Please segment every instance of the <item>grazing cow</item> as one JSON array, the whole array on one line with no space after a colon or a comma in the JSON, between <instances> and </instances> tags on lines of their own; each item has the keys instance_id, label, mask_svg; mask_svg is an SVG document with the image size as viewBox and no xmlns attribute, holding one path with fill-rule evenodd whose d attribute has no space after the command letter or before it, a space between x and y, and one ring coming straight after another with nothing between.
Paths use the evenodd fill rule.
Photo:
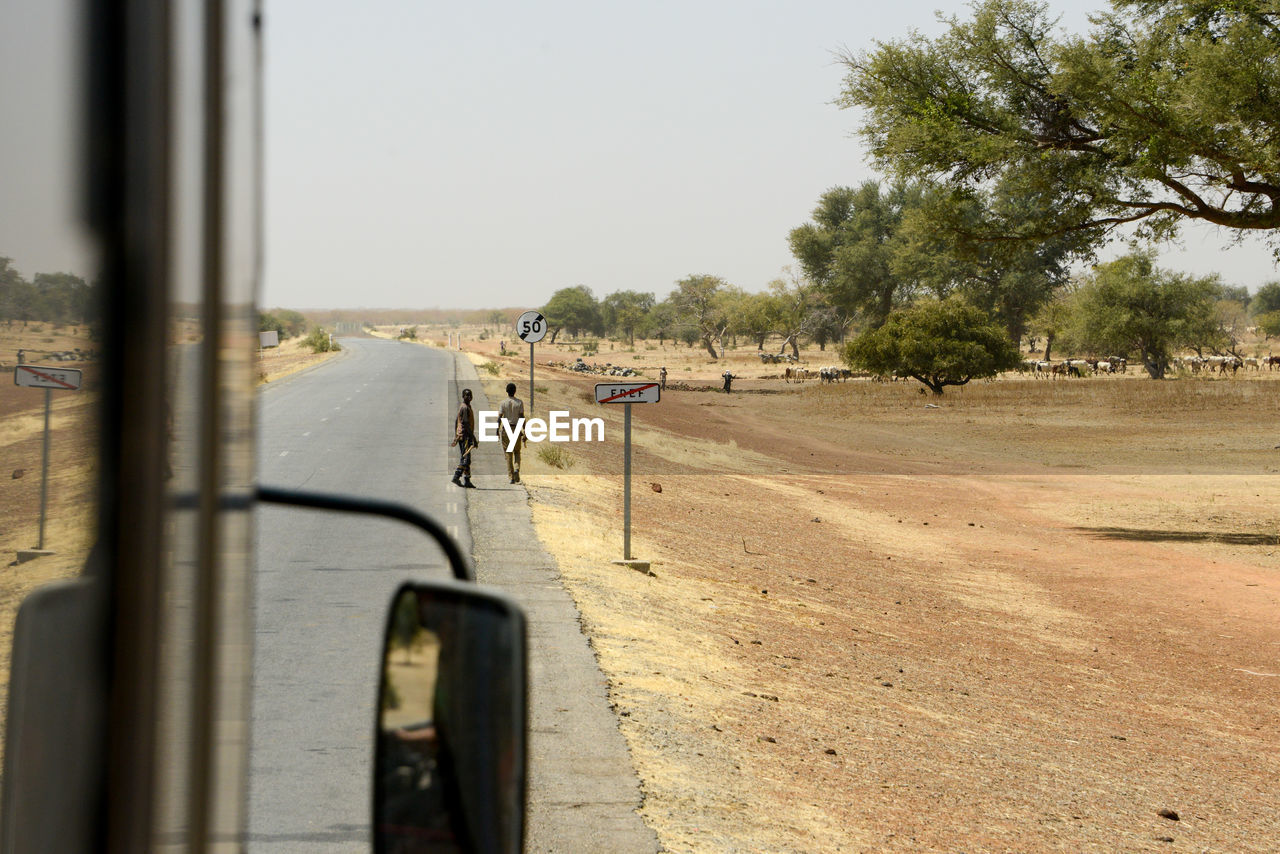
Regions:
<instances>
[{"instance_id":1,"label":"grazing cow","mask_svg":"<svg viewBox=\"0 0 1280 854\"><path fill-rule=\"evenodd\" d=\"M1086 371L1092 371L1092 367L1087 360L1078 359L1068 360L1064 363L1065 367L1065 372L1067 376L1083 377Z\"/></svg>"},{"instance_id":2,"label":"grazing cow","mask_svg":"<svg viewBox=\"0 0 1280 854\"><path fill-rule=\"evenodd\" d=\"M819 375L823 383L833 383L837 381L843 381L846 374L851 374L851 372L836 366L827 366L819 369Z\"/></svg>"}]
</instances>

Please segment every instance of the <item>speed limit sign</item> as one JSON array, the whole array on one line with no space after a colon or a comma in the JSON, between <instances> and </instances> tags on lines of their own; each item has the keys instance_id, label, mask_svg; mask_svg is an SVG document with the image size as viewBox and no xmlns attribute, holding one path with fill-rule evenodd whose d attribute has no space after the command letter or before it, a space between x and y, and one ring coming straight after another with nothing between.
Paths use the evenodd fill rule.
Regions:
<instances>
[{"instance_id":1,"label":"speed limit sign","mask_svg":"<svg viewBox=\"0 0 1280 854\"><path fill-rule=\"evenodd\" d=\"M522 341L532 344L540 341L545 337L547 329L546 320L540 312L531 310L524 313L518 318L516 325L516 332Z\"/></svg>"}]
</instances>

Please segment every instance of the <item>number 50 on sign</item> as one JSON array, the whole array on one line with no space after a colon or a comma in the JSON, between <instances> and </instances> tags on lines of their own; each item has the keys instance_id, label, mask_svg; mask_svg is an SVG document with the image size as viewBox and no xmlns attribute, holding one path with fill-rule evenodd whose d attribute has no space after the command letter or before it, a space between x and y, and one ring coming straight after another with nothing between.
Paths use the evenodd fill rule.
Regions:
<instances>
[{"instance_id":1,"label":"number 50 on sign","mask_svg":"<svg viewBox=\"0 0 1280 854\"><path fill-rule=\"evenodd\" d=\"M526 311L517 319L516 330L517 334L524 342L532 344L541 341L546 334L547 328L546 320L540 312L534 311Z\"/></svg>"}]
</instances>

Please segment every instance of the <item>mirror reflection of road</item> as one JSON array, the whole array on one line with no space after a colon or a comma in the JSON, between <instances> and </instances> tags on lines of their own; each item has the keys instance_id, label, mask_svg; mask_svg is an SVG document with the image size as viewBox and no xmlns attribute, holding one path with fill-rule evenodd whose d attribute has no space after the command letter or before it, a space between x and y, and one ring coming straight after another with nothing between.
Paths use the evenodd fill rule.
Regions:
<instances>
[{"instance_id":1,"label":"mirror reflection of road","mask_svg":"<svg viewBox=\"0 0 1280 854\"><path fill-rule=\"evenodd\" d=\"M402 580L449 577L444 556L428 537L403 523L267 506L257 511L257 590L249 833L250 853L369 851L370 771L382 624L392 594ZM456 533L465 554L471 551L464 498L448 481L456 460L447 444L455 404L449 399L454 362L450 353L408 343L369 339L343 339L345 353L320 368L264 387L259 396L259 481L268 485L394 500L426 512Z\"/></svg>"}]
</instances>

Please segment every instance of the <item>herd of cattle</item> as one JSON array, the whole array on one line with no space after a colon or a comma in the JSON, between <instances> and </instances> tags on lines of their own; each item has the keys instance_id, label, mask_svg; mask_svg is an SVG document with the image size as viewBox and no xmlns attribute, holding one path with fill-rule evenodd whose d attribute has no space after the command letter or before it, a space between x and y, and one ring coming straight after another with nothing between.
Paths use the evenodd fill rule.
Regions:
<instances>
[{"instance_id":1,"label":"herd of cattle","mask_svg":"<svg viewBox=\"0 0 1280 854\"><path fill-rule=\"evenodd\" d=\"M833 383L838 381L842 382L855 376L852 370L836 366L828 366L815 369L789 366L783 370L782 376L786 382L802 382L808 379L818 379L823 383Z\"/></svg>"},{"instance_id":2,"label":"herd of cattle","mask_svg":"<svg viewBox=\"0 0 1280 854\"><path fill-rule=\"evenodd\" d=\"M17 350L17 364L35 364L43 362L84 361L90 361L96 359L96 351L92 350L85 351L77 347L72 350L47 352L41 353L21 349Z\"/></svg>"},{"instance_id":3,"label":"herd of cattle","mask_svg":"<svg viewBox=\"0 0 1280 854\"><path fill-rule=\"evenodd\" d=\"M1080 377L1088 375L1126 373L1128 368L1127 360L1120 357L1111 357L1103 359L1070 359L1057 363L1041 360L1029 360L1022 363L1020 370L1043 378ZM1235 374L1242 369L1261 370L1265 367L1269 370L1280 368L1280 356L1240 357L1233 355L1204 357L1196 355L1174 357L1173 367L1195 373Z\"/></svg>"},{"instance_id":4,"label":"herd of cattle","mask_svg":"<svg viewBox=\"0 0 1280 854\"><path fill-rule=\"evenodd\" d=\"M1127 373L1129 365L1126 358L1113 356L1105 358L1069 359L1058 362L1042 360L1025 360L1018 370L1024 373L1030 373L1039 378L1064 378ZM1241 370L1280 370L1280 356L1239 357L1234 355L1208 356L1189 355L1174 358L1172 367L1194 373L1234 374ZM838 366L827 366L815 369L800 366L791 354L759 353L762 362L767 364L788 363L780 376L788 383L817 379L824 383L842 382L856 376L850 369Z\"/></svg>"}]
</instances>

